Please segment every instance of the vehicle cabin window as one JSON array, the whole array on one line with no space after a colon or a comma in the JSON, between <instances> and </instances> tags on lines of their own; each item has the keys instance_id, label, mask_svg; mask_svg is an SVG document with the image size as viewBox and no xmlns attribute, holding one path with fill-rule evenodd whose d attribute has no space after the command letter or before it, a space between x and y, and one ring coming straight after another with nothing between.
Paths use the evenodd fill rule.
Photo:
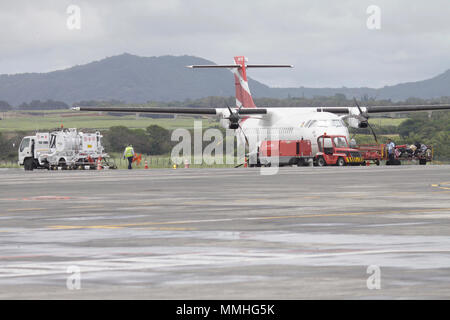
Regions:
<instances>
[{"instance_id":1,"label":"vehicle cabin window","mask_svg":"<svg viewBox=\"0 0 450 320\"><path fill-rule=\"evenodd\" d=\"M344 148L348 147L346 140L342 137L334 137L334 143L336 148Z\"/></svg>"},{"instance_id":2,"label":"vehicle cabin window","mask_svg":"<svg viewBox=\"0 0 450 320\"><path fill-rule=\"evenodd\" d=\"M331 138L325 138L323 144L324 142L324 151L322 151L326 154L332 154L333 152L333 146Z\"/></svg>"},{"instance_id":3,"label":"vehicle cabin window","mask_svg":"<svg viewBox=\"0 0 450 320\"><path fill-rule=\"evenodd\" d=\"M325 138L324 141L324 148L331 148L333 147L331 138Z\"/></svg>"},{"instance_id":4,"label":"vehicle cabin window","mask_svg":"<svg viewBox=\"0 0 450 320\"><path fill-rule=\"evenodd\" d=\"M20 147L20 152L21 152L27 147L29 147L30 139L28 138L26 138L22 140Z\"/></svg>"}]
</instances>

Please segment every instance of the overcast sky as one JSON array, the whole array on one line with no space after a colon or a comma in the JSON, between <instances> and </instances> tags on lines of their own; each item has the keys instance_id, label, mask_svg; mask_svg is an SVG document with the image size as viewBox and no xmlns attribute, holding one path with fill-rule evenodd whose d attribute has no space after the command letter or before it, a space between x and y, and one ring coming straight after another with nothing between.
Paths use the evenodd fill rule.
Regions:
<instances>
[{"instance_id":1,"label":"overcast sky","mask_svg":"<svg viewBox=\"0 0 450 320\"><path fill-rule=\"evenodd\" d=\"M143 56L178 55L194 55L220 63L230 63L234 55L246 55L251 63L289 63L296 67L291 70L251 70L250 76L271 86L346 87L365 86L376 87L426 79L450 69L450 0L395 0L338 0L317 1L289 0L127 0L61 0L17 1L0 0L0 75L28 72L46 72L86 63L126 52ZM380 7L380 29L369 30L366 22L373 15L366 11L371 4ZM67 11L72 4L80 8L80 29L69 30L67 21L75 16Z\"/></svg>"}]
</instances>

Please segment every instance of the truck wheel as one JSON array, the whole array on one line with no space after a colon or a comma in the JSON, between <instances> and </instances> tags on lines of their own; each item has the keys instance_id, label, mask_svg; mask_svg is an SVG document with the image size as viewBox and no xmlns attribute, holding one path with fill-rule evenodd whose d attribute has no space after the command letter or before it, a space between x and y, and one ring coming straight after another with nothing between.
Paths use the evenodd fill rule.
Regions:
<instances>
[{"instance_id":1,"label":"truck wheel","mask_svg":"<svg viewBox=\"0 0 450 320\"><path fill-rule=\"evenodd\" d=\"M345 160L341 157L339 158L338 159L336 163L337 166L345 166Z\"/></svg>"},{"instance_id":2,"label":"truck wheel","mask_svg":"<svg viewBox=\"0 0 450 320\"><path fill-rule=\"evenodd\" d=\"M426 165L427 162L426 159L419 159L419 164L422 165Z\"/></svg>"},{"instance_id":3,"label":"truck wheel","mask_svg":"<svg viewBox=\"0 0 450 320\"><path fill-rule=\"evenodd\" d=\"M60 159L58 163L58 167L61 167L63 171L64 170L67 170L67 165L64 159Z\"/></svg>"},{"instance_id":4,"label":"truck wheel","mask_svg":"<svg viewBox=\"0 0 450 320\"><path fill-rule=\"evenodd\" d=\"M33 169L33 160L32 158L28 158L24 160L24 169L27 171L32 171Z\"/></svg>"},{"instance_id":5,"label":"truck wheel","mask_svg":"<svg viewBox=\"0 0 450 320\"><path fill-rule=\"evenodd\" d=\"M375 162L375 163L378 167L380 165L380 161L377 159Z\"/></svg>"},{"instance_id":6,"label":"truck wheel","mask_svg":"<svg viewBox=\"0 0 450 320\"><path fill-rule=\"evenodd\" d=\"M317 160L317 166L322 167L326 166L326 162L324 158L323 157L319 157Z\"/></svg>"}]
</instances>

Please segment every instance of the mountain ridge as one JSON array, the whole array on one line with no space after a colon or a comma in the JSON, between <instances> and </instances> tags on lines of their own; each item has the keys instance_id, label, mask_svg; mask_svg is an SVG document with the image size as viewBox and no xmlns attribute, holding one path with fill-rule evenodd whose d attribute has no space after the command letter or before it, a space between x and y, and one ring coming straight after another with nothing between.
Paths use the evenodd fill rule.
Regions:
<instances>
[{"instance_id":1,"label":"mountain ridge","mask_svg":"<svg viewBox=\"0 0 450 320\"><path fill-rule=\"evenodd\" d=\"M26 73L11 75L0 75L0 99L13 105L17 105L34 100L53 100L62 101L69 104L84 100L117 100L129 103L144 103L148 101L159 101L164 102L203 98L209 96L234 96L233 75L228 69L201 70L192 70L184 67L193 64L215 64L209 60L189 55L175 56L167 55L156 57L145 57L124 53L80 65L76 65L65 69L42 73ZM332 96L336 94L344 94L348 97L360 97L364 95L380 99L405 100L412 97L424 99L438 98L442 96L450 96L450 68L448 70L432 78L424 80L407 82L375 89L366 87L356 88L310 88L306 87L284 88L273 88L249 77L250 90L255 97L279 98L296 97Z\"/></svg>"}]
</instances>

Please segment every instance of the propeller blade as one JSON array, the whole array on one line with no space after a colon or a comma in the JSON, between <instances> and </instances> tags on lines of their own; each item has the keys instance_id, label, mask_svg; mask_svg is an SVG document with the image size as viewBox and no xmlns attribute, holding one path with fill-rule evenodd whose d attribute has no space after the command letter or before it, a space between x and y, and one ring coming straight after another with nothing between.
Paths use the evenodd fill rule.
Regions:
<instances>
[{"instance_id":1,"label":"propeller blade","mask_svg":"<svg viewBox=\"0 0 450 320\"><path fill-rule=\"evenodd\" d=\"M241 129L241 131L244 136L247 146L248 148L249 146L249 144L248 139L245 133L240 124L238 124L240 129Z\"/></svg>"},{"instance_id":2,"label":"propeller blade","mask_svg":"<svg viewBox=\"0 0 450 320\"><path fill-rule=\"evenodd\" d=\"M356 98L354 96L354 101L361 115L363 113L358 103L357 102Z\"/></svg>"},{"instance_id":3,"label":"propeller blade","mask_svg":"<svg viewBox=\"0 0 450 320\"><path fill-rule=\"evenodd\" d=\"M372 133L377 144L378 144L377 136L376 135L374 130L370 124L371 123L367 122L368 126L370 129Z\"/></svg>"}]
</instances>

